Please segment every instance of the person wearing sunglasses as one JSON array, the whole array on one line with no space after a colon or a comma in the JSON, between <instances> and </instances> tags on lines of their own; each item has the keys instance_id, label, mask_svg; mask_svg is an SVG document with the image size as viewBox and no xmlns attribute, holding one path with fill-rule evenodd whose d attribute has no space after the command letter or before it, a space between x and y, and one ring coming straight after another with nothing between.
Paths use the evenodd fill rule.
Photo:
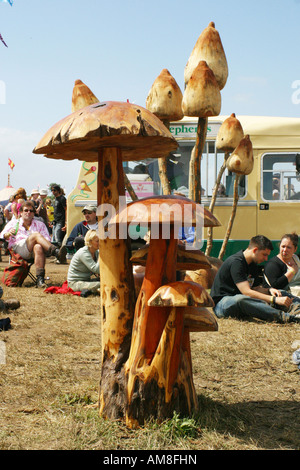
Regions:
<instances>
[{"instance_id":1,"label":"person wearing sunglasses","mask_svg":"<svg viewBox=\"0 0 300 470\"><path fill-rule=\"evenodd\" d=\"M84 220L76 224L73 228L67 240L66 245L69 250L75 250L76 253L80 248L85 246L84 238L88 231L89 230L98 230L98 222L96 212L98 207L91 205L87 205L82 209L82 213L84 217Z\"/></svg>"},{"instance_id":2,"label":"person wearing sunglasses","mask_svg":"<svg viewBox=\"0 0 300 470\"><path fill-rule=\"evenodd\" d=\"M49 233L45 224L35 218L35 208L33 202L29 200L24 202L20 208L20 219L13 219L8 223L0 234L0 238L5 239L8 243L8 249L20 255L23 259L28 260L34 258L34 263L36 267L37 287L46 287L45 282L45 269L46 257L54 256L62 263L66 263L66 247L64 246L60 249L51 244Z\"/></svg>"}]
</instances>

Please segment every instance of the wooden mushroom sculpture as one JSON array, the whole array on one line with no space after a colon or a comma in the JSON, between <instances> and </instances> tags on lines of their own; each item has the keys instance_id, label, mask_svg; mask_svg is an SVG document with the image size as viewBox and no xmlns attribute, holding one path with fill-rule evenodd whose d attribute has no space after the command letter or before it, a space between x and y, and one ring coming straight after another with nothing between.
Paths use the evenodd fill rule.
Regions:
<instances>
[{"instance_id":1,"label":"wooden mushroom sculpture","mask_svg":"<svg viewBox=\"0 0 300 470\"><path fill-rule=\"evenodd\" d=\"M87 85L80 80L76 80L73 88L72 97L72 112L76 111L86 106L99 102L98 98L97 98Z\"/></svg>"},{"instance_id":2,"label":"wooden mushroom sculpture","mask_svg":"<svg viewBox=\"0 0 300 470\"><path fill-rule=\"evenodd\" d=\"M218 271L223 262L220 259L208 256L206 256L206 260L210 263L210 267L201 266L186 270L184 280L187 280L195 282L199 284L206 289L211 289L213 282Z\"/></svg>"},{"instance_id":3,"label":"wooden mushroom sculpture","mask_svg":"<svg viewBox=\"0 0 300 470\"><path fill-rule=\"evenodd\" d=\"M223 175L226 168L226 163L230 154L240 143L244 136L244 132L242 126L240 122L236 117L235 113L232 113L228 118L224 120L218 132L216 142L216 148L221 151L225 152L224 160L222 165L217 176L209 208L209 212L213 213L216 200L220 183ZM209 256L212 248L213 229L209 228L207 232L207 243L205 255Z\"/></svg>"},{"instance_id":4,"label":"wooden mushroom sculpture","mask_svg":"<svg viewBox=\"0 0 300 470\"><path fill-rule=\"evenodd\" d=\"M216 89L215 82L219 90L223 89L226 83L228 75L228 69L227 62L222 43L218 32L215 28L215 24L212 21L207 28L200 35L195 45L184 70L185 90L183 97L183 111L185 115L198 116L198 123L196 143L193 151L191 155L190 166L189 197L197 202L201 202L201 159L206 139L207 131L207 117L219 114L221 107L221 96ZM200 98L207 100L203 107L197 102L199 109L195 109L195 105L192 100ZM195 79L197 75L199 82L197 94L195 92ZM189 88L189 83L194 76L191 86ZM200 61L202 64L195 74L196 69L199 67ZM211 74L213 74L215 81L212 79Z\"/></svg>"},{"instance_id":5,"label":"wooden mushroom sculpture","mask_svg":"<svg viewBox=\"0 0 300 470\"><path fill-rule=\"evenodd\" d=\"M148 94L146 101L146 108L162 120L164 123L168 123L172 120L181 120L183 116L181 105L182 105L182 93L176 81L167 69L163 69L154 82Z\"/></svg>"},{"instance_id":6,"label":"wooden mushroom sculpture","mask_svg":"<svg viewBox=\"0 0 300 470\"><path fill-rule=\"evenodd\" d=\"M75 81L72 96L72 112L76 111L84 107L95 103L99 103L99 100L85 83L84 83L79 79ZM124 178L125 186L130 195L133 201L137 199L135 192L124 170Z\"/></svg>"},{"instance_id":7,"label":"wooden mushroom sculpture","mask_svg":"<svg viewBox=\"0 0 300 470\"><path fill-rule=\"evenodd\" d=\"M235 173L232 213L228 222L227 230L219 253L219 259L223 259L232 228L236 213L239 196L238 190L239 180L241 175L246 175L250 174L253 169L254 162L253 153L253 147L249 135L246 135L240 142L236 148L228 158L226 162L226 165L229 171Z\"/></svg>"},{"instance_id":8,"label":"wooden mushroom sculpture","mask_svg":"<svg viewBox=\"0 0 300 470\"><path fill-rule=\"evenodd\" d=\"M170 312L174 318L177 312L178 314L183 316L184 327L188 329L190 332L211 331L218 331L218 326L215 315L205 307L214 307L214 302L203 286L198 283L190 281L177 281L160 287L152 296L148 302L148 306L172 307L172 310L179 308L178 311Z\"/></svg>"},{"instance_id":9,"label":"wooden mushroom sculpture","mask_svg":"<svg viewBox=\"0 0 300 470\"><path fill-rule=\"evenodd\" d=\"M229 171L233 172L240 175L246 175L250 174L253 168L254 163L252 142L251 141L249 135L246 135L239 143L226 162L226 165Z\"/></svg>"},{"instance_id":10,"label":"wooden mushroom sculpture","mask_svg":"<svg viewBox=\"0 0 300 470\"><path fill-rule=\"evenodd\" d=\"M146 101L146 108L162 120L165 126L169 128L170 121L176 121L181 120L183 116L182 107L182 93L176 81L167 69L163 69L159 76L155 80L148 94ZM167 195L171 194L171 188L167 173L167 165L168 157L164 157L158 160L159 172L159 176L161 181L163 194Z\"/></svg>"},{"instance_id":11,"label":"wooden mushroom sculpture","mask_svg":"<svg viewBox=\"0 0 300 470\"><path fill-rule=\"evenodd\" d=\"M182 108L184 115L205 118L211 116L219 115L221 108L221 93L216 79L212 71L205 61L200 61L199 63L193 72L184 92L182 103Z\"/></svg>"},{"instance_id":12,"label":"wooden mushroom sculpture","mask_svg":"<svg viewBox=\"0 0 300 470\"><path fill-rule=\"evenodd\" d=\"M140 160L146 158L161 158L177 148L177 143L160 120L146 109L133 104L109 101L90 105L75 112L58 122L47 132L32 152L42 154L50 158L72 160L98 161L98 171L97 192L99 223L105 219L104 212L111 208L112 214L119 209L120 196L125 197L125 193L122 160ZM133 274L130 262L130 240L109 237L105 238L105 226L100 237L99 257L101 284L102 340L102 366L100 388L100 412L104 417L119 418L124 415L124 377L122 366L128 358L135 301Z\"/></svg>"},{"instance_id":13,"label":"wooden mushroom sculpture","mask_svg":"<svg viewBox=\"0 0 300 470\"><path fill-rule=\"evenodd\" d=\"M243 128L240 122L236 117L235 113L232 113L228 118L224 120L218 132L216 140L216 147L217 149L226 153L231 152L236 148L244 137L244 133Z\"/></svg>"},{"instance_id":14,"label":"wooden mushroom sculpture","mask_svg":"<svg viewBox=\"0 0 300 470\"><path fill-rule=\"evenodd\" d=\"M125 366L125 375L127 387L127 401L126 422L129 427L135 427L142 424L146 418L151 417L162 419L172 416L174 410L187 414L198 408L192 380L189 335L189 328L184 328L184 318L181 312L169 321L170 306L160 307L149 305L149 298L162 286L176 281L176 276L178 252L178 227L188 214L189 223L195 226L199 220L199 215L203 218L202 207L199 213L200 206L184 197L176 196L162 196L144 199L131 203L111 220L111 223L124 224L138 223L150 227L150 241L147 253L145 273L143 282L137 299L129 358ZM206 222L210 224L219 225L218 221L211 215ZM207 293L202 290L202 301L209 298Z\"/></svg>"},{"instance_id":15,"label":"wooden mushroom sculpture","mask_svg":"<svg viewBox=\"0 0 300 470\"><path fill-rule=\"evenodd\" d=\"M201 201L201 159L206 139L207 131L207 118L210 116L215 116L219 114L221 109L221 96L218 84L212 71L205 61L200 61L191 76L184 92L182 104L182 109L185 116L195 116L199 118L198 122L196 143L191 156L189 175L189 186L190 190L189 195L190 199L200 203Z\"/></svg>"},{"instance_id":16,"label":"wooden mushroom sculpture","mask_svg":"<svg viewBox=\"0 0 300 470\"><path fill-rule=\"evenodd\" d=\"M226 57L220 36L215 27L215 22L210 22L207 28L205 28L199 37L187 62L184 73L184 79L186 86L194 70L198 66L199 61L204 60L213 72L219 85L220 90L222 90L227 82L228 74L228 66Z\"/></svg>"},{"instance_id":17,"label":"wooden mushroom sculpture","mask_svg":"<svg viewBox=\"0 0 300 470\"><path fill-rule=\"evenodd\" d=\"M168 312L166 324L162 333L158 349L159 353L155 355L151 364L152 373L154 369L165 392L165 399L166 403L170 403L174 397L174 392L178 390L180 397L180 389L184 391L185 398L187 398L186 409L176 410L179 412L184 412L189 414L193 411L197 410L197 397L193 382L192 371L192 362L189 335L190 332L213 331L218 331L218 326L215 315L205 307L213 307L214 303L212 299L205 289L195 282L178 281L160 286L148 301L148 306L155 308L159 307Z\"/></svg>"}]
</instances>

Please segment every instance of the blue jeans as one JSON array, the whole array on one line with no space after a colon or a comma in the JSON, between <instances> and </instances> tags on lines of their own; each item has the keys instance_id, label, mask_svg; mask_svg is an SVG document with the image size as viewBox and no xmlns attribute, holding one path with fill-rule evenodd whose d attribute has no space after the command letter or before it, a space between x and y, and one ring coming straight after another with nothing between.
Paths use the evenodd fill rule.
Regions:
<instances>
[{"instance_id":1,"label":"blue jeans","mask_svg":"<svg viewBox=\"0 0 300 470\"><path fill-rule=\"evenodd\" d=\"M271 306L267 303L261 300L252 298L251 297L240 294L233 296L226 296L221 299L214 308L214 312L218 318L222 318L233 317L242 319L253 318L257 318L269 322L275 321L281 323L292 321L293 316L286 312L280 310ZM293 299L293 304L300 304L300 298L292 296L291 294L285 291L281 291L283 296L287 296Z\"/></svg>"},{"instance_id":2,"label":"blue jeans","mask_svg":"<svg viewBox=\"0 0 300 470\"><path fill-rule=\"evenodd\" d=\"M52 243L56 244L60 247L62 243L65 235L65 232L62 231L63 225L62 223L58 222L53 225L52 238Z\"/></svg>"}]
</instances>

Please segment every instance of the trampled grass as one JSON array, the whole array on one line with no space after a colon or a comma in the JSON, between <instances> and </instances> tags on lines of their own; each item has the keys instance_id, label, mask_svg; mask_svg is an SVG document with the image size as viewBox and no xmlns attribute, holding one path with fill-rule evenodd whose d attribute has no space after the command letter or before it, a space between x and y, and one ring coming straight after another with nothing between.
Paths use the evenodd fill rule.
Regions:
<instances>
[{"instance_id":1,"label":"trampled grass","mask_svg":"<svg viewBox=\"0 0 300 470\"><path fill-rule=\"evenodd\" d=\"M82 298L74 296L47 294L33 287L31 281L27 279L23 288L4 288L4 298L18 298L22 304L18 310L9 312L13 329L0 332L0 341L5 344L6 356L5 364L0 364L0 449L72 450L237 450L286 449L300 449L300 377L298 367L291 362L293 341L300 340L300 326L293 324L285 325L271 324L255 321L219 320L219 332L193 333L191 339L195 386L199 399L199 411L198 415L181 418L175 414L173 418L162 423L150 421L138 430L130 430L121 422L107 421L99 417L97 404L101 362L100 353L101 332L100 328L99 297ZM47 263L47 272L51 283L60 284L66 279L67 266ZM6 265L5 257L0 267Z\"/></svg>"}]
</instances>

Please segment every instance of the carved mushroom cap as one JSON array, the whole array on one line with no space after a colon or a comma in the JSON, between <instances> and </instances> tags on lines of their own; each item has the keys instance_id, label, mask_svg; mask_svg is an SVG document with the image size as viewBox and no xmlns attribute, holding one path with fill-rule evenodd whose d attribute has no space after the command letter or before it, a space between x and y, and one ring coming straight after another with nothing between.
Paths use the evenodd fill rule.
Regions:
<instances>
[{"instance_id":1,"label":"carved mushroom cap","mask_svg":"<svg viewBox=\"0 0 300 470\"><path fill-rule=\"evenodd\" d=\"M188 281L176 281L178 282L169 283L158 288L148 301L148 306L177 307L190 307L194 306L211 307L215 306L213 300L206 290L199 284Z\"/></svg>"},{"instance_id":2,"label":"carved mushroom cap","mask_svg":"<svg viewBox=\"0 0 300 470\"><path fill-rule=\"evenodd\" d=\"M249 135L246 135L240 142L239 144L233 152L229 157L226 163L228 170L242 175L246 175L250 174L253 169L254 164L253 149L252 143L250 139Z\"/></svg>"},{"instance_id":3,"label":"carved mushroom cap","mask_svg":"<svg viewBox=\"0 0 300 470\"><path fill-rule=\"evenodd\" d=\"M204 307L185 307L184 310L184 327L191 332L216 331L218 331L218 325L217 320L213 312Z\"/></svg>"},{"instance_id":4,"label":"carved mushroom cap","mask_svg":"<svg viewBox=\"0 0 300 470\"><path fill-rule=\"evenodd\" d=\"M228 66L226 57L218 31L216 30L214 22L210 22L207 28L203 30L198 39L189 58L184 71L184 78L185 84L187 84L194 70L197 66L200 60L204 60L212 70L218 83L220 90L223 89L227 81L228 75Z\"/></svg>"},{"instance_id":5,"label":"carved mushroom cap","mask_svg":"<svg viewBox=\"0 0 300 470\"><path fill-rule=\"evenodd\" d=\"M160 158L166 156L171 152L177 149L178 144L159 118L145 108L129 103L108 101L90 105L76 111L58 122L49 129L32 152L38 154L43 154L49 158L71 160L75 159L93 162L97 161L99 149L106 147L117 147L121 149L123 161L140 160L147 158Z\"/></svg>"},{"instance_id":6,"label":"carved mushroom cap","mask_svg":"<svg viewBox=\"0 0 300 470\"><path fill-rule=\"evenodd\" d=\"M157 116L162 120L175 121L182 119L183 115L181 106L182 100L182 93L176 81L167 69L163 69L159 76L155 80L148 94L146 101L146 108Z\"/></svg>"},{"instance_id":7,"label":"carved mushroom cap","mask_svg":"<svg viewBox=\"0 0 300 470\"><path fill-rule=\"evenodd\" d=\"M185 245L178 245L177 252L177 261L176 268L179 270L196 270L205 269L207 270L211 268L211 264L205 254L201 250L196 250L186 249ZM143 247L137 250L132 256L130 260L132 264L144 266L146 265L149 248L148 244Z\"/></svg>"},{"instance_id":8,"label":"carved mushroom cap","mask_svg":"<svg viewBox=\"0 0 300 470\"><path fill-rule=\"evenodd\" d=\"M145 226L152 224L185 224L189 226L195 226L202 223L204 227L215 227L221 225L214 215L200 205L189 199L183 196L154 196L138 200L130 203L110 220L110 224L123 224L138 223Z\"/></svg>"},{"instance_id":9,"label":"carved mushroom cap","mask_svg":"<svg viewBox=\"0 0 300 470\"><path fill-rule=\"evenodd\" d=\"M185 116L207 117L219 115L221 108L221 93L216 79L213 72L205 61L200 61L196 68L194 70L185 89L182 102L182 109Z\"/></svg>"},{"instance_id":10,"label":"carved mushroom cap","mask_svg":"<svg viewBox=\"0 0 300 470\"><path fill-rule=\"evenodd\" d=\"M236 118L235 113L233 113L226 119L225 119L220 128L217 135L216 144L217 149L222 150L226 152L233 151L237 147L244 136L244 132L240 121Z\"/></svg>"},{"instance_id":11,"label":"carved mushroom cap","mask_svg":"<svg viewBox=\"0 0 300 470\"><path fill-rule=\"evenodd\" d=\"M84 84L81 80L77 79L75 82L72 95L72 112L73 112L86 106L89 105L100 102L96 96L95 96L88 86Z\"/></svg>"}]
</instances>

